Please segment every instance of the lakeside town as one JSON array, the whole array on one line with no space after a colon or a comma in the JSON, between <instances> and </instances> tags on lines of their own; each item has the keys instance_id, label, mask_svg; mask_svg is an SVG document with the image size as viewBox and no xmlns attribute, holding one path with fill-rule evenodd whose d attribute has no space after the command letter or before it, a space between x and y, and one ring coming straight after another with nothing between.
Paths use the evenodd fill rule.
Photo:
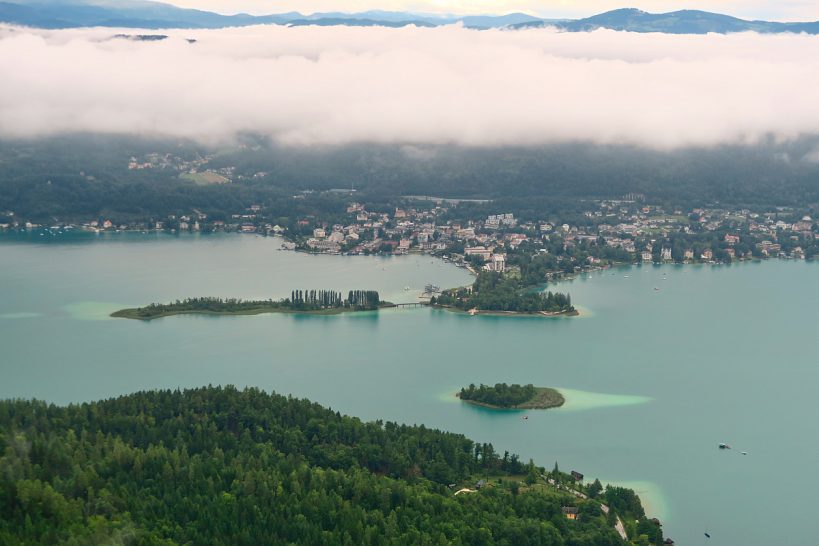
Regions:
<instances>
[{"instance_id":1,"label":"lakeside town","mask_svg":"<svg viewBox=\"0 0 819 546\"><path fill-rule=\"evenodd\" d=\"M120 222L107 218L46 226L18 219L11 210L1 214L0 230L26 230L52 236L69 230L106 231L231 232L284 237L283 249L321 253L355 255L424 253L436 255L476 272L480 270L507 273L520 272L523 262L536 260L542 264L544 281L563 273L572 273L618 263L722 263L763 258L812 259L819 251L819 232L812 216L787 208L765 210L702 208L665 210L662 206L646 204L642 195L629 195L622 199L591 201L579 220L563 223L558 220L521 218L510 212L480 216L461 212L462 202L441 198L410 196L389 212L371 210L350 191L344 221L330 222L314 215L294 218L286 225L277 224L262 204L255 204L224 219L212 219L199 210L147 222ZM304 192L292 198L305 199L311 192Z\"/></svg>"}]
</instances>

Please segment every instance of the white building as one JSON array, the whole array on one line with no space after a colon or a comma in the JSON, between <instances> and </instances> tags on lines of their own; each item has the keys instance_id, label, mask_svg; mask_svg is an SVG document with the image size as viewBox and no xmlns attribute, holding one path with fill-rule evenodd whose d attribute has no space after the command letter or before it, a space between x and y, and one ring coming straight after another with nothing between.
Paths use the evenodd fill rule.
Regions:
<instances>
[{"instance_id":1,"label":"white building","mask_svg":"<svg viewBox=\"0 0 819 546\"><path fill-rule=\"evenodd\" d=\"M473 247L466 247L463 253L467 256L480 256L482 259L487 260L491 257L491 251L483 246L477 246Z\"/></svg>"}]
</instances>

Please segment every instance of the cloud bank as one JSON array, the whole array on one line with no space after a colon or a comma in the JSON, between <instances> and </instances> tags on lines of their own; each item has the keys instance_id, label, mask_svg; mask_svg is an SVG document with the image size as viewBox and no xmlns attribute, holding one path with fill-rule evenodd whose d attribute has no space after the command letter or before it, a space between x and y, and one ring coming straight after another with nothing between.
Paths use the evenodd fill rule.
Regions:
<instances>
[{"instance_id":1,"label":"cloud bank","mask_svg":"<svg viewBox=\"0 0 819 546\"><path fill-rule=\"evenodd\" d=\"M470 146L533 145L570 141L629 144L661 149L756 142L766 137L787 140L819 132L819 37L745 34L693 36L627 33L602 30L589 33L562 33L547 29L520 31L474 31L456 27L389 29L385 28L263 26L203 31L164 31L170 38L154 43L111 38L111 28L46 31L0 26L0 138L35 137L78 131L173 136L208 142L226 141L243 131L264 134L277 143L296 145L361 143L452 143Z\"/></svg>"}]
</instances>

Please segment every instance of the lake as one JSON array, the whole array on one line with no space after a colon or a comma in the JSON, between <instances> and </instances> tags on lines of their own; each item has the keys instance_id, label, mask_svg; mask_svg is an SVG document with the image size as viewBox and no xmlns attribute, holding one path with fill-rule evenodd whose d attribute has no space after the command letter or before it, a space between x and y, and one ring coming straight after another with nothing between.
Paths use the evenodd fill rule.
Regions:
<instances>
[{"instance_id":1,"label":"lake","mask_svg":"<svg viewBox=\"0 0 819 546\"><path fill-rule=\"evenodd\" d=\"M727 266L640 266L597 272L559 285L556 289L569 292L583 315L573 318L477 317L426 308L324 316L270 315L226 317L176 316L145 323L106 316L118 308L195 296L262 298L288 296L292 289L377 289L385 300L412 302L427 282L446 287L468 284L472 278L463 270L425 256L383 257L314 256L278 250L279 239L239 235L177 236L144 234L0 235L0 397L34 397L60 403L92 400L150 388L169 388L231 383L296 395L362 418L423 424L457 432L551 468L556 460L561 468L635 488L677 544L701 544L707 530L715 543L738 545L802 544L819 529L814 516L819 442L814 419L819 413L819 289L819 263L774 261ZM463 385L503 381L558 387L567 395L567 405L555 411L499 412L462 404L452 394ZM732 444L733 450L718 450L720 441Z\"/></svg>"}]
</instances>

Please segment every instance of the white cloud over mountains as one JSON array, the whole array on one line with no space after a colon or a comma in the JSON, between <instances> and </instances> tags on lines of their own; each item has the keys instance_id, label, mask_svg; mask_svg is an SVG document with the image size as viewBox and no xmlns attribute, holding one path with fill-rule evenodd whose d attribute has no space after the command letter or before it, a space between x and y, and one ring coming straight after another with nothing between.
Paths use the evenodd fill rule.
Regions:
<instances>
[{"instance_id":1,"label":"white cloud over mountains","mask_svg":"<svg viewBox=\"0 0 819 546\"><path fill-rule=\"evenodd\" d=\"M819 37L745 34L692 36L626 33L603 30L587 33L561 33L546 29L519 31L476 31L455 27L389 29L385 28L260 26L206 31L163 31L171 37L157 43L108 38L117 31L98 29L49 31L0 27L0 137L30 137L77 131L178 136L213 142L226 140L241 132L259 132L285 144L340 144L356 142L451 143L480 146L540 144L563 141L625 143L663 149L749 142L770 136L783 140L819 132Z\"/></svg>"}]
</instances>

